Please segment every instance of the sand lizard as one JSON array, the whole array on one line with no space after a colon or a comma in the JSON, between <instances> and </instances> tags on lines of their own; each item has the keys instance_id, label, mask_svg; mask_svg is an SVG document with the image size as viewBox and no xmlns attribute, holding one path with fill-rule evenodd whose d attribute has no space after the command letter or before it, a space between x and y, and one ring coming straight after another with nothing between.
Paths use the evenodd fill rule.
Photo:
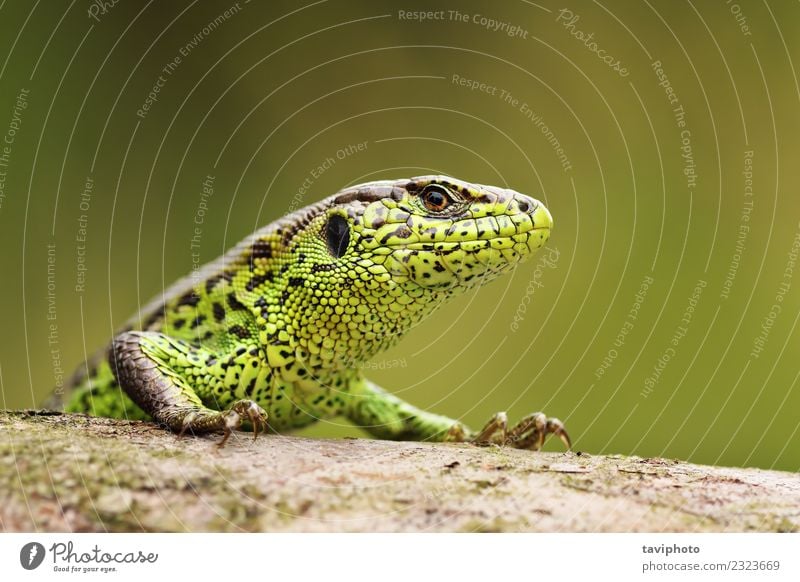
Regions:
<instances>
[{"instance_id":1,"label":"sand lizard","mask_svg":"<svg viewBox=\"0 0 800 582\"><path fill-rule=\"evenodd\" d=\"M495 414L481 431L471 431L459 421L418 409L381 389L362 375L359 365L396 343L401 336L450 297L483 284L513 269L547 242L553 217L541 202L512 190L469 183L445 176L426 176L409 179L373 182L351 187L260 229L223 256L181 280L149 304L115 336L108 347L76 372L65 409L118 418L152 419L178 433L224 432L221 445L244 421L257 433L268 426L277 432L305 426L321 418L343 415L378 438L419 440L490 442L538 450L548 434L556 434L570 447L569 438L560 420L534 412L509 429L505 413Z\"/></svg>"}]
</instances>

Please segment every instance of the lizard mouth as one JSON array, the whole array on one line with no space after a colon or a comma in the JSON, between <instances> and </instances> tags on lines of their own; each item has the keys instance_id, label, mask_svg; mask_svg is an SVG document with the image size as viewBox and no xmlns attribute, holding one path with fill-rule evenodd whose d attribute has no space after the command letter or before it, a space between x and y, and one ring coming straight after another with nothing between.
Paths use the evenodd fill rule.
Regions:
<instances>
[{"instance_id":1,"label":"lizard mouth","mask_svg":"<svg viewBox=\"0 0 800 582\"><path fill-rule=\"evenodd\" d=\"M403 222L382 226L373 238L376 254L384 255L383 266L395 281L411 280L424 288L444 290L458 288L466 289L487 282L508 271L527 259L546 243L549 238L553 223L551 215L543 204L528 198L530 203L519 207L522 211L518 213L465 218L454 222L414 216Z\"/></svg>"},{"instance_id":2,"label":"lizard mouth","mask_svg":"<svg viewBox=\"0 0 800 582\"><path fill-rule=\"evenodd\" d=\"M517 244L526 244L530 239L537 238L546 241L549 237L550 229L544 227L527 230L515 235L459 241L446 241L434 243L425 243L419 242L415 243L387 245L394 249L407 249L415 251L440 251L445 252L461 250L468 252L484 248L494 248L499 250L505 248L511 248Z\"/></svg>"},{"instance_id":3,"label":"lizard mouth","mask_svg":"<svg viewBox=\"0 0 800 582\"><path fill-rule=\"evenodd\" d=\"M509 271L530 257L545 244L549 237L550 227L538 227L510 236L459 242L415 243L393 248L391 253L387 258L386 267L394 274L413 280L422 287L433 289L471 288L488 282Z\"/></svg>"}]
</instances>

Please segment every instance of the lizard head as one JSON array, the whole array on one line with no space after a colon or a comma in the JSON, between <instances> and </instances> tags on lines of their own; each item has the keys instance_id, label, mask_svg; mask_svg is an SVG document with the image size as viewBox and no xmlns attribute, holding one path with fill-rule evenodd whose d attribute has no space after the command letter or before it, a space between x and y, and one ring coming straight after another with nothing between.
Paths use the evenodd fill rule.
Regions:
<instances>
[{"instance_id":1,"label":"lizard head","mask_svg":"<svg viewBox=\"0 0 800 582\"><path fill-rule=\"evenodd\" d=\"M552 226L551 215L541 202L512 190L468 183L444 176L425 176L411 179L373 182L348 188L319 203L292 214L254 244L248 258L254 270L243 283L256 307L259 301L277 323L286 319L290 336L295 334L308 362L333 360L335 352L348 361L362 360L386 348L451 295L478 286L510 270L546 243ZM259 284L264 281L266 292L262 299Z\"/></svg>"},{"instance_id":2,"label":"lizard head","mask_svg":"<svg viewBox=\"0 0 800 582\"><path fill-rule=\"evenodd\" d=\"M552 225L552 216L541 202L513 190L469 183L443 176L425 176L406 180L363 184L340 192L328 212L325 234L326 242L333 255L352 256L355 271L362 271L389 283L412 284L431 291L467 289L494 279L531 255L547 241Z\"/></svg>"}]
</instances>

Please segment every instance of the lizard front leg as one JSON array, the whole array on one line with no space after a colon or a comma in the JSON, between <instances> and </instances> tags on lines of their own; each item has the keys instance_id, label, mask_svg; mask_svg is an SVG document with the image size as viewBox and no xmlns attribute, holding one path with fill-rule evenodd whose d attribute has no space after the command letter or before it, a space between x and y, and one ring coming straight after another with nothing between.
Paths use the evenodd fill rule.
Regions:
<instances>
[{"instance_id":1,"label":"lizard front leg","mask_svg":"<svg viewBox=\"0 0 800 582\"><path fill-rule=\"evenodd\" d=\"M426 440L433 441L460 440L452 436L462 433L466 434L467 429L457 420L421 410L385 391L368 380L359 377L353 380L348 396L345 413L351 421L377 438L396 440Z\"/></svg>"},{"instance_id":2,"label":"lizard front leg","mask_svg":"<svg viewBox=\"0 0 800 582\"><path fill-rule=\"evenodd\" d=\"M108 357L110 366L120 385L136 404L155 420L181 435L186 432L201 433L222 431L225 435L219 445L224 445L233 430L237 429L246 418L251 422L256 436L260 429L266 428L267 415L263 409L251 400L238 400L226 411L217 411L206 407L189 382L192 370L202 370L215 356L202 348L194 347L185 342L172 339L158 332L131 332L121 333L113 341Z\"/></svg>"},{"instance_id":3,"label":"lizard front leg","mask_svg":"<svg viewBox=\"0 0 800 582\"><path fill-rule=\"evenodd\" d=\"M350 405L348 409L348 418L371 434L379 438L398 440L420 440L462 442L471 442L477 444L495 444L533 450L540 449L548 435L555 434L571 449L571 442L563 424L558 419L550 418L539 412L528 415L509 430L507 424L507 415L503 412L495 414L480 431L474 432L457 420L423 411L392 395L365 379L357 378L350 392Z\"/></svg>"}]
</instances>

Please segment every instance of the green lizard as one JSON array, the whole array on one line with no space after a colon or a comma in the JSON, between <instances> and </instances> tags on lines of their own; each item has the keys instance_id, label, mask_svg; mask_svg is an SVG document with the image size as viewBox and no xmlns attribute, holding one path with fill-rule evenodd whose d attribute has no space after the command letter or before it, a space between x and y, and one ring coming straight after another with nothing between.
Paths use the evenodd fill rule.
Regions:
<instances>
[{"instance_id":1,"label":"green lizard","mask_svg":"<svg viewBox=\"0 0 800 582\"><path fill-rule=\"evenodd\" d=\"M109 346L75 372L64 409L117 418L151 419L178 433L224 432L220 446L245 422L257 433L268 426L276 432L301 427L323 418L342 414L378 438L420 440L489 442L538 450L548 434L557 434L569 448L570 442L562 423L541 413L530 414L509 429L505 413L495 414L481 431L472 431L456 420L417 409L365 379L357 366L384 350L449 297L467 291L508 272L546 243L553 222L550 214L541 202L511 190L468 183L444 176L428 176L403 180L374 182L349 188L258 230L220 258L175 284L132 319L113 339Z\"/></svg>"}]
</instances>

